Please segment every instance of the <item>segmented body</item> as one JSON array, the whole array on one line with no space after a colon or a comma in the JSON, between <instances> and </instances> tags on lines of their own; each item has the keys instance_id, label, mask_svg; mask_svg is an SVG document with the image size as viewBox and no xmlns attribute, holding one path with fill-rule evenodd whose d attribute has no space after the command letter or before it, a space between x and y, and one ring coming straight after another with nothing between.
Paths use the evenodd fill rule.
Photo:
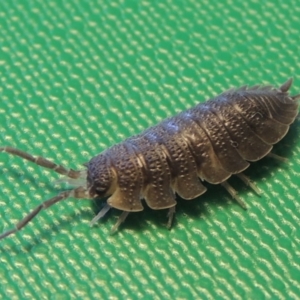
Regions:
<instances>
[{"instance_id":1,"label":"segmented body","mask_svg":"<svg viewBox=\"0 0 300 300\"><path fill-rule=\"evenodd\" d=\"M125 211L139 211L143 209L140 199L145 199L148 206L153 209L161 209L170 208L176 205L175 193L186 199L192 199L204 193L206 189L201 181L217 184L224 182L233 174L237 174L243 171L249 166L249 162L257 161L267 155L271 150L273 145L284 137L298 113L298 104L295 97L289 96L287 92L291 84L291 80L278 89L269 86L265 87L254 86L250 88L244 87L226 92L209 101L202 103L175 116L164 120L159 124L108 149L94 158L87 164L88 170L88 187L92 197L111 194L108 204L112 207Z\"/></svg>"},{"instance_id":2,"label":"segmented body","mask_svg":"<svg viewBox=\"0 0 300 300\"><path fill-rule=\"evenodd\" d=\"M93 158L85 165L87 169L78 171L66 168L42 157L36 157L21 150L10 147L0 147L0 152L6 152L23 158L43 167L51 169L58 173L69 177L68 181L76 186L73 190L65 191L43 202L30 212L10 230L6 231L0 235L0 240L13 234L24 227L41 211L69 197L93 199L97 197L109 197L107 203L93 220L92 224L102 217L112 207L123 211L112 230L114 233L130 212L140 211L144 209L141 200L145 199L148 206L153 209L162 209L169 208L169 215L168 227L171 225L176 203L175 197L176 193L185 199L192 199L202 194L206 191L203 181L215 184L221 184L245 209L245 205L234 190L226 181L232 174L236 174L257 192L256 188L241 172L249 166L249 162L256 161L269 154L274 144L281 140L285 135L298 113L298 100L300 95L290 96L288 91L292 83L291 78L278 89L269 86L263 87L242 88L228 91L209 101L202 103L175 116L167 119L157 125L110 148Z\"/></svg>"}]
</instances>

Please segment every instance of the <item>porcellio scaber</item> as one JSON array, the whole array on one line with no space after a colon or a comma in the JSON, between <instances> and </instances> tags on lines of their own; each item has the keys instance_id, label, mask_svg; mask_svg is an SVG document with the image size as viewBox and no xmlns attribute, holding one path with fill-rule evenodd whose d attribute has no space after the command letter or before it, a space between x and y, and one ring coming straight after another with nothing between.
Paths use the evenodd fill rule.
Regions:
<instances>
[{"instance_id":1,"label":"porcellio scaber","mask_svg":"<svg viewBox=\"0 0 300 300\"><path fill-rule=\"evenodd\" d=\"M298 101L300 94L293 96L289 95L288 91L293 82L291 78L279 88L268 86L243 87L226 91L215 98L182 112L175 116L166 119L157 125L149 128L140 134L129 138L111 147L94 157L84 165L86 169L75 171L54 163L42 157L35 157L23 151L10 147L1 147L0 152L4 152L21 157L34 163L68 177L69 182L73 184L74 188L63 192L39 205L22 219L14 228L3 233L0 237L2 239L16 232L25 226L41 211L60 201L71 197L81 199L89 199L109 197L102 209L92 220L92 224L104 216L109 209L114 208L121 210L121 215L112 230L114 232L125 219L130 212L143 211L142 199L153 210L169 209L167 226L171 226L176 204L176 193L185 200L193 199L205 193L204 181L214 184L221 184L245 209L245 205L226 180L234 174L257 191L256 187L242 172L247 169L250 163L259 160L267 155L280 158L270 152L273 146L285 136L298 113Z\"/></svg>"}]
</instances>

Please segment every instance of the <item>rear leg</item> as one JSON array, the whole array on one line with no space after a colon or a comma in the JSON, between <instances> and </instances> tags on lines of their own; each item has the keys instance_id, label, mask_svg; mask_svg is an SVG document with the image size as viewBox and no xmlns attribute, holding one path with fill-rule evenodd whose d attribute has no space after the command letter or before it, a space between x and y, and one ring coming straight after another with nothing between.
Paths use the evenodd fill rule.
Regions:
<instances>
[{"instance_id":1,"label":"rear leg","mask_svg":"<svg viewBox=\"0 0 300 300\"><path fill-rule=\"evenodd\" d=\"M242 173L238 173L240 174L234 174L239 178L248 186L254 190L256 194L260 196L261 195L261 191L259 189L247 176ZM281 162L287 163L288 161L288 159L284 157L278 155L271 152L267 154L267 156L277 160Z\"/></svg>"},{"instance_id":2,"label":"rear leg","mask_svg":"<svg viewBox=\"0 0 300 300\"><path fill-rule=\"evenodd\" d=\"M278 155L271 152L267 154L267 156L282 162L287 163L288 161L288 159L284 157Z\"/></svg>"},{"instance_id":3,"label":"rear leg","mask_svg":"<svg viewBox=\"0 0 300 300\"><path fill-rule=\"evenodd\" d=\"M86 189L82 187L78 187L78 188L71 190L62 192L56 196L43 202L34 209L29 213L20 221L17 223L13 229L6 231L0 235L0 240L6 238L6 237L15 233L23 228L34 218L43 210L44 210L57 203L70 197L79 198L79 199L84 198L90 198Z\"/></svg>"},{"instance_id":4,"label":"rear leg","mask_svg":"<svg viewBox=\"0 0 300 300\"><path fill-rule=\"evenodd\" d=\"M229 184L226 180L225 182L221 183L221 184L228 192L232 197L242 208L246 210L247 208L247 207L244 201L237 195L237 191L230 185Z\"/></svg>"},{"instance_id":5,"label":"rear leg","mask_svg":"<svg viewBox=\"0 0 300 300\"><path fill-rule=\"evenodd\" d=\"M23 158L45 168L51 169L57 173L70 177L75 179L80 177L80 171L76 171L72 169L68 169L45 158L37 156L33 156L30 154L18 149L11 147L6 147L0 147L0 152L5 152Z\"/></svg>"},{"instance_id":6,"label":"rear leg","mask_svg":"<svg viewBox=\"0 0 300 300\"><path fill-rule=\"evenodd\" d=\"M257 186L245 175L241 173L237 174L234 174L239 178L248 186L253 189L255 193L259 196L261 196L261 192Z\"/></svg>"},{"instance_id":7,"label":"rear leg","mask_svg":"<svg viewBox=\"0 0 300 300\"><path fill-rule=\"evenodd\" d=\"M247 209L246 204L238 197L237 193L233 187L228 184L226 181L220 184L230 193L230 194L240 205L242 208ZM261 191L259 189L248 177L241 173L237 174L234 174L239 178L248 186L254 190L256 194L260 196L261 195ZM275 154L271 152L267 154L267 156L273 158L282 162L288 162L288 159Z\"/></svg>"}]
</instances>

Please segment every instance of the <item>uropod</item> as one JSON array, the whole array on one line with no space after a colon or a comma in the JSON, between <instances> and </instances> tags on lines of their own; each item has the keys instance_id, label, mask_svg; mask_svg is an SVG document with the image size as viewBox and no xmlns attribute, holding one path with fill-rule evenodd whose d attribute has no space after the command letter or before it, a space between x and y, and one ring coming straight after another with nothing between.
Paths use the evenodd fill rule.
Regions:
<instances>
[{"instance_id":1,"label":"uropod","mask_svg":"<svg viewBox=\"0 0 300 300\"><path fill-rule=\"evenodd\" d=\"M81 170L68 169L62 166L42 157L36 157L23 151L10 147L0 147L0 151L15 155L63 175L74 185L73 189L61 192L56 196L43 202L30 212L10 230L4 232L0 237L2 239L18 231L28 224L39 212L67 198L90 199L108 197L107 202L93 220L92 224L104 216L112 207L123 211L112 229L114 233L130 212L143 211L142 199L153 210L168 209L168 226L170 228L175 211L176 201L176 193L185 200L193 199L203 194L207 190L203 183L204 181L214 184L221 184L243 208L247 207L237 195L236 191L228 184L227 179L232 175L236 175L248 185L258 192L257 188L242 172L249 167L250 163L259 160L268 155L281 159L271 152L273 146L285 136L298 113L298 101L300 94L293 96L289 95L288 91L293 82L291 78L279 88L268 86L243 87L229 90L212 99L164 120L160 123L105 150L84 164L85 169Z\"/></svg>"}]
</instances>

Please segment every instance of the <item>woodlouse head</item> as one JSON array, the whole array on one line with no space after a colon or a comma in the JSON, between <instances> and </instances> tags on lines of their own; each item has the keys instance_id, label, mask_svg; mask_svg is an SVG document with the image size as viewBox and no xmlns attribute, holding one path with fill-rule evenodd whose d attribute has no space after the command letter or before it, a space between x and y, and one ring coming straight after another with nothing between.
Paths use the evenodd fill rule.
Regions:
<instances>
[{"instance_id":1,"label":"woodlouse head","mask_svg":"<svg viewBox=\"0 0 300 300\"><path fill-rule=\"evenodd\" d=\"M108 196L112 194L115 188L114 187L115 177L105 155L100 154L89 161L86 165L88 169L87 172L87 188L91 197L93 198L98 197L102 198Z\"/></svg>"}]
</instances>

